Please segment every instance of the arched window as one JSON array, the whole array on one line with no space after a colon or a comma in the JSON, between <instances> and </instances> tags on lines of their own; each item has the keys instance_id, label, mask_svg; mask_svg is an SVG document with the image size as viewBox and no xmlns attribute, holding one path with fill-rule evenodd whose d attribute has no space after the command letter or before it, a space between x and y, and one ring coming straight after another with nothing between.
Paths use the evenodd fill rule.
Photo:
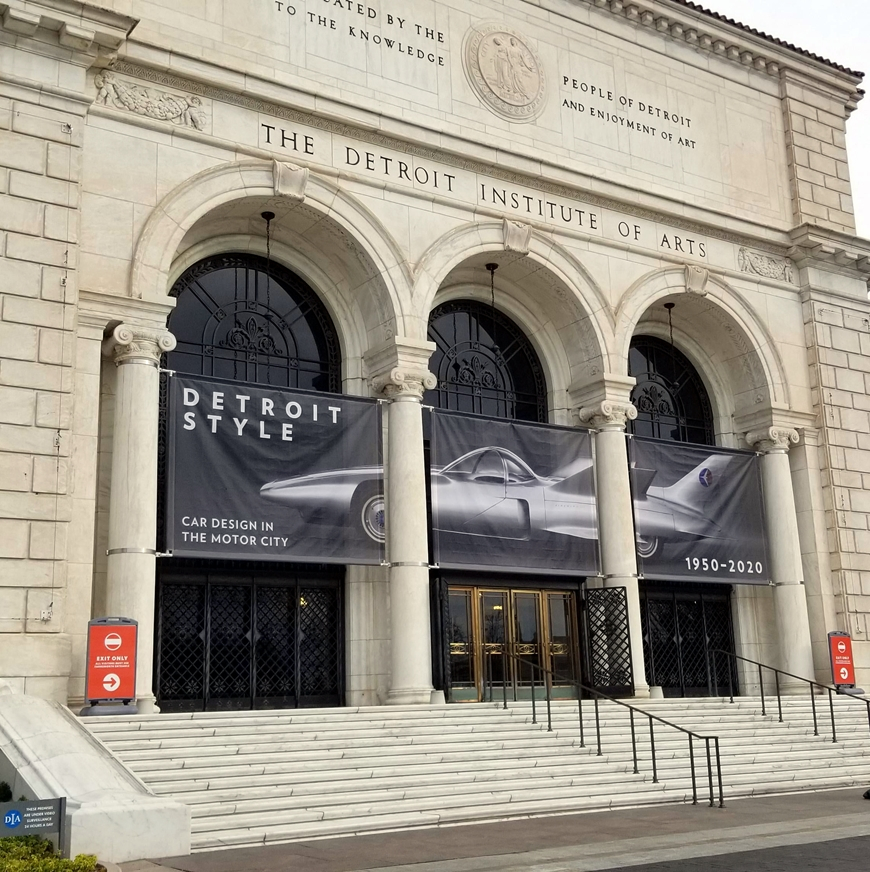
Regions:
<instances>
[{"instance_id":1,"label":"arched window","mask_svg":"<svg viewBox=\"0 0 870 872\"><path fill-rule=\"evenodd\" d=\"M205 259L188 269L175 284L170 294L179 300L167 324L177 340L177 348L167 356L167 367L181 372L276 386L337 392L341 389L340 350L336 332L325 306L306 282L286 268L257 256L244 254L223 254Z\"/></svg>"},{"instance_id":2,"label":"arched window","mask_svg":"<svg viewBox=\"0 0 870 872\"><path fill-rule=\"evenodd\" d=\"M638 417L631 425L631 432L639 436L647 436L676 441L711 445L716 444L711 404L705 387L697 371L687 357L667 342L651 336L636 336L632 339L629 355L629 374L637 379L637 385L632 389L631 399L638 410Z\"/></svg>"},{"instance_id":3,"label":"arched window","mask_svg":"<svg viewBox=\"0 0 870 872\"><path fill-rule=\"evenodd\" d=\"M439 381L437 387L426 394L425 401L436 407L497 417L539 422L547 421L547 389L542 367L532 345L519 327L508 317L488 305L468 300L446 302L432 311L429 321L429 339L437 345L430 361L430 368Z\"/></svg>"}]
</instances>

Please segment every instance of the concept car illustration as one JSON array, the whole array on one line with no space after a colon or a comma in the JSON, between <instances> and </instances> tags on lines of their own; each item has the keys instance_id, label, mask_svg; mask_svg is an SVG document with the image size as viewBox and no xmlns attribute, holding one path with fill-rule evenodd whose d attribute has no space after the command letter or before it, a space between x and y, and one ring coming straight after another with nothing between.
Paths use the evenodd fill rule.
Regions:
<instances>
[{"instance_id":1,"label":"concept car illustration","mask_svg":"<svg viewBox=\"0 0 870 872\"><path fill-rule=\"evenodd\" d=\"M592 462L586 457L550 476L537 475L524 460L506 448L491 446L470 451L445 466L430 469L434 524L438 531L521 541L552 533L592 540L598 536ZM667 487L652 487L656 471L632 468L638 553L645 558L655 553L661 540L720 539L722 531L705 513L714 494L717 481L731 459L728 455L712 454L681 479ZM306 522L346 526L349 519L359 533L381 543L385 538L385 508L381 467L362 467L317 473L272 481L261 486L260 496L298 510Z\"/></svg>"}]
</instances>

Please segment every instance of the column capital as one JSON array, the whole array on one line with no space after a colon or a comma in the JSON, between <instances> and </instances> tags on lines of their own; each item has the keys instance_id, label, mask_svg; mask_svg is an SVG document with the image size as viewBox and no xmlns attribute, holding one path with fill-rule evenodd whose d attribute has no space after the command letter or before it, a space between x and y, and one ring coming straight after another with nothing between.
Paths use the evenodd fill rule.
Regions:
<instances>
[{"instance_id":1,"label":"column capital","mask_svg":"<svg viewBox=\"0 0 870 872\"><path fill-rule=\"evenodd\" d=\"M434 343L402 337L394 337L385 343L366 352L365 359L372 391L391 400L399 398L422 399L424 391L433 389L437 384L437 379L428 369L428 362L435 347Z\"/></svg>"},{"instance_id":2,"label":"column capital","mask_svg":"<svg viewBox=\"0 0 870 872\"><path fill-rule=\"evenodd\" d=\"M800 440L798 432L792 428L780 426L770 426L770 427L749 432L745 434L745 441L757 451L767 454L776 453L787 453L792 444L797 444Z\"/></svg>"},{"instance_id":3,"label":"column capital","mask_svg":"<svg viewBox=\"0 0 870 872\"><path fill-rule=\"evenodd\" d=\"M409 397L415 399L422 399L425 390L430 390L436 387L438 381L433 374L427 370L407 370L397 367L388 372L371 378L372 387L376 394L381 394L386 398L391 400L403 397Z\"/></svg>"},{"instance_id":4,"label":"column capital","mask_svg":"<svg viewBox=\"0 0 870 872\"><path fill-rule=\"evenodd\" d=\"M116 367L131 362L143 362L158 366L162 354L173 350L176 345L175 337L167 330L127 324L120 324L114 328L110 336L104 340L104 353L113 357Z\"/></svg>"},{"instance_id":5,"label":"column capital","mask_svg":"<svg viewBox=\"0 0 870 872\"><path fill-rule=\"evenodd\" d=\"M605 400L596 404L578 409L576 413L579 423L597 429L624 429L628 421L636 419L638 412L634 405L628 402Z\"/></svg>"}]
</instances>

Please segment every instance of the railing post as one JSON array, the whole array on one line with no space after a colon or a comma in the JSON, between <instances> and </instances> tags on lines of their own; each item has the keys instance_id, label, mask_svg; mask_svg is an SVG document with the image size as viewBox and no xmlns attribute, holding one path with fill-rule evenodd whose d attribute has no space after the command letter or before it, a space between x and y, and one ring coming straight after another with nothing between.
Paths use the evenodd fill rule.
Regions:
<instances>
[{"instance_id":1,"label":"railing post","mask_svg":"<svg viewBox=\"0 0 870 872\"><path fill-rule=\"evenodd\" d=\"M762 707L762 715L765 716L766 714L765 701L764 695L763 684L762 665L759 663L758 668L759 685Z\"/></svg>"},{"instance_id":2,"label":"railing post","mask_svg":"<svg viewBox=\"0 0 870 872\"><path fill-rule=\"evenodd\" d=\"M545 671L544 674L546 692L547 712L548 732L552 732L551 700L552 681L549 671Z\"/></svg>"},{"instance_id":3,"label":"railing post","mask_svg":"<svg viewBox=\"0 0 870 872\"><path fill-rule=\"evenodd\" d=\"M530 665L531 687L532 715L532 720L533 724L537 724L536 711L536 688L534 668ZM524 661L520 658L518 658L518 662L520 665L520 684L521 682L522 665Z\"/></svg>"},{"instance_id":4,"label":"railing post","mask_svg":"<svg viewBox=\"0 0 870 872\"><path fill-rule=\"evenodd\" d=\"M637 749L634 718L634 710L629 708L630 716L630 724L632 745L633 761L633 774L639 774Z\"/></svg>"},{"instance_id":5,"label":"railing post","mask_svg":"<svg viewBox=\"0 0 870 872\"><path fill-rule=\"evenodd\" d=\"M503 690L503 709L507 710L507 667L508 663L506 651L502 651L502 670L503 676L502 680Z\"/></svg>"},{"instance_id":6,"label":"railing post","mask_svg":"<svg viewBox=\"0 0 870 872\"><path fill-rule=\"evenodd\" d=\"M835 721L834 709L833 704L833 694L831 688L828 688L829 703L830 709L832 729L832 742L835 743L837 742Z\"/></svg>"},{"instance_id":7,"label":"railing post","mask_svg":"<svg viewBox=\"0 0 870 872\"><path fill-rule=\"evenodd\" d=\"M810 688L811 702L814 726L814 736L819 736L817 716L814 694L814 684L810 681ZM868 703L868 714L870 714L870 703Z\"/></svg>"},{"instance_id":8,"label":"railing post","mask_svg":"<svg viewBox=\"0 0 870 872\"><path fill-rule=\"evenodd\" d=\"M656 754L655 750L654 725L653 717L649 716L650 737L651 747L651 753L653 776L653 783L658 783Z\"/></svg>"},{"instance_id":9,"label":"railing post","mask_svg":"<svg viewBox=\"0 0 870 872\"><path fill-rule=\"evenodd\" d=\"M688 736L690 760L691 777L692 785L693 805L697 805L698 800L697 793L697 788L695 767L693 745L693 737L690 732Z\"/></svg>"},{"instance_id":10,"label":"railing post","mask_svg":"<svg viewBox=\"0 0 870 872\"><path fill-rule=\"evenodd\" d=\"M708 776L710 797L709 806L713 807L715 802L714 797L712 766L712 760L710 746L710 737L705 737L705 741L707 761Z\"/></svg>"},{"instance_id":11,"label":"railing post","mask_svg":"<svg viewBox=\"0 0 870 872\"><path fill-rule=\"evenodd\" d=\"M865 700L866 706L867 704L868 723L868 727L870 727L870 700Z\"/></svg>"},{"instance_id":12,"label":"railing post","mask_svg":"<svg viewBox=\"0 0 870 872\"><path fill-rule=\"evenodd\" d=\"M779 722L783 723L782 710L780 689L779 676L779 670L774 670L775 676L775 684L777 699Z\"/></svg>"},{"instance_id":13,"label":"railing post","mask_svg":"<svg viewBox=\"0 0 870 872\"><path fill-rule=\"evenodd\" d=\"M724 796L722 782L721 764L719 742L718 736L714 738L716 757L717 776L719 796L719 807L724 809Z\"/></svg>"},{"instance_id":14,"label":"railing post","mask_svg":"<svg viewBox=\"0 0 870 872\"><path fill-rule=\"evenodd\" d=\"M582 697L583 693L582 688L578 687L577 689L578 699L578 711L580 735L580 746L585 748L585 742L583 718L582 705ZM870 714L870 708L868 708L868 714Z\"/></svg>"},{"instance_id":15,"label":"railing post","mask_svg":"<svg viewBox=\"0 0 870 872\"><path fill-rule=\"evenodd\" d=\"M596 696L594 700L595 717L597 741L597 756L602 756L601 735L599 713L599 698Z\"/></svg>"}]
</instances>

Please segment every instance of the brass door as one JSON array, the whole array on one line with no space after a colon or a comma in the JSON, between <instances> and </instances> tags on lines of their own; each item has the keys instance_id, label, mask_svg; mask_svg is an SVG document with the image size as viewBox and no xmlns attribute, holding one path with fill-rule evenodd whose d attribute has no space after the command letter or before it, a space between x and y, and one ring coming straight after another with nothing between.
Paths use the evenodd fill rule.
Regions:
<instances>
[{"instance_id":1,"label":"brass door","mask_svg":"<svg viewBox=\"0 0 870 872\"><path fill-rule=\"evenodd\" d=\"M557 675L553 680L554 696L573 696L570 680L579 675L578 648L576 633L575 599L572 592L540 590L514 590L473 587L450 587L449 592L449 615L448 634L452 699L456 701L480 701L483 697L487 665L491 672L491 680L500 693L505 686L510 699L529 698L533 679L539 696L543 694L543 673L534 667L544 667Z\"/></svg>"}]
</instances>

